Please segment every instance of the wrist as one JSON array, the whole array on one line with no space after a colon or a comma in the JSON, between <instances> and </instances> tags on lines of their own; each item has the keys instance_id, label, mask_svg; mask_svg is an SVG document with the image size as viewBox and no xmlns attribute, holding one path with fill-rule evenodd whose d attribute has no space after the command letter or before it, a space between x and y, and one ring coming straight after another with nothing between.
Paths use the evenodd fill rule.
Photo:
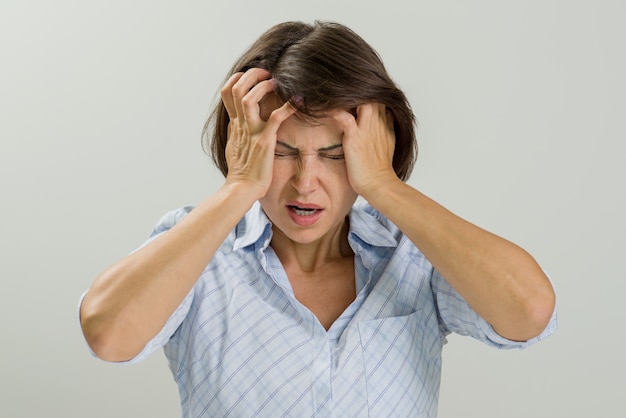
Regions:
<instances>
[{"instance_id":1,"label":"wrist","mask_svg":"<svg viewBox=\"0 0 626 418\"><path fill-rule=\"evenodd\" d=\"M227 179L218 191L217 193L221 195L223 199L233 202L236 202L236 205L242 208L246 211L258 200L266 193L257 185L246 181L236 181Z\"/></svg>"},{"instance_id":2,"label":"wrist","mask_svg":"<svg viewBox=\"0 0 626 418\"><path fill-rule=\"evenodd\" d=\"M358 187L359 188L354 190L361 196L369 202L372 203L378 199L384 199L385 194L393 187L404 184L397 176L393 170L385 172L378 172L365 182Z\"/></svg>"},{"instance_id":3,"label":"wrist","mask_svg":"<svg viewBox=\"0 0 626 418\"><path fill-rule=\"evenodd\" d=\"M222 187L223 190L229 194L236 195L237 198L242 199L242 203L247 201L251 204L260 199L266 194L268 187L262 184L248 180L236 178L231 178L227 177Z\"/></svg>"}]
</instances>

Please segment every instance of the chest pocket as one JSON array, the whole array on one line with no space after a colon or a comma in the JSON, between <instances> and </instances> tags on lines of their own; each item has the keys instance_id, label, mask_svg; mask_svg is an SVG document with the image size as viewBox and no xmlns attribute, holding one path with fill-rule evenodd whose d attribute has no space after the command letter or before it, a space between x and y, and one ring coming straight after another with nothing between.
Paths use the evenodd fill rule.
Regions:
<instances>
[{"instance_id":1,"label":"chest pocket","mask_svg":"<svg viewBox=\"0 0 626 418\"><path fill-rule=\"evenodd\" d=\"M438 331L437 322L421 309L406 316L382 318L359 323L359 331L365 366L369 415L375 417L385 416L408 417L425 417L434 416L438 397L440 377L442 340Z\"/></svg>"}]
</instances>

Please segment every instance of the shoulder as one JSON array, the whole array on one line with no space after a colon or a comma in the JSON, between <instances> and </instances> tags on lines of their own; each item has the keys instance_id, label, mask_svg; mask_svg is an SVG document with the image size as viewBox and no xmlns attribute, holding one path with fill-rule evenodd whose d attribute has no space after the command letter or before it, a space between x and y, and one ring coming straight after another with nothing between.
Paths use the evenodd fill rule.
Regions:
<instances>
[{"instance_id":1,"label":"shoulder","mask_svg":"<svg viewBox=\"0 0 626 418\"><path fill-rule=\"evenodd\" d=\"M416 245L392 222L385 216L367 202L356 202L350 214L350 237L357 247L370 251L384 252L384 248L393 249L393 256L387 255L395 260L410 264L418 267L422 271L432 272L433 268L430 262Z\"/></svg>"},{"instance_id":2,"label":"shoulder","mask_svg":"<svg viewBox=\"0 0 626 418\"><path fill-rule=\"evenodd\" d=\"M221 251L227 248L231 250L238 249L251 245L262 239L266 240L268 234L271 234L270 222L262 210L260 205L257 201L237 224L224 240L219 251ZM155 226L150 235L150 240L174 227L178 223L194 209L196 205L186 205L168 212L162 216Z\"/></svg>"},{"instance_id":3,"label":"shoulder","mask_svg":"<svg viewBox=\"0 0 626 418\"><path fill-rule=\"evenodd\" d=\"M381 213L366 201L358 201L354 204L350 214L350 225L351 231L367 241L385 241L393 240L397 244L401 241L404 236L397 226ZM374 244L374 242L369 243Z\"/></svg>"},{"instance_id":4,"label":"shoulder","mask_svg":"<svg viewBox=\"0 0 626 418\"><path fill-rule=\"evenodd\" d=\"M176 209L168 211L165 215L162 216L155 226L151 234L151 237L158 235L170 229L182 219L190 212L195 208L195 205L187 205Z\"/></svg>"}]
</instances>

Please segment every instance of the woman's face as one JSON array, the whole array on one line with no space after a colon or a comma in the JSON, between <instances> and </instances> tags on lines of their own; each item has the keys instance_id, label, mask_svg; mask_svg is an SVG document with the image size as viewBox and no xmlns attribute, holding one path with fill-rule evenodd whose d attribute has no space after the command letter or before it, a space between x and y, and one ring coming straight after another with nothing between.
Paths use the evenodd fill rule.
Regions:
<instances>
[{"instance_id":1,"label":"woman's face","mask_svg":"<svg viewBox=\"0 0 626 418\"><path fill-rule=\"evenodd\" d=\"M322 119L316 124L305 122L295 117L291 117L282 123L277 133L277 142L274 161L272 182L267 193L260 201L262 207L274 226L291 241L304 244L317 242L325 237L335 236L340 230L357 196L349 184L342 148L343 131L332 117Z\"/></svg>"}]
</instances>

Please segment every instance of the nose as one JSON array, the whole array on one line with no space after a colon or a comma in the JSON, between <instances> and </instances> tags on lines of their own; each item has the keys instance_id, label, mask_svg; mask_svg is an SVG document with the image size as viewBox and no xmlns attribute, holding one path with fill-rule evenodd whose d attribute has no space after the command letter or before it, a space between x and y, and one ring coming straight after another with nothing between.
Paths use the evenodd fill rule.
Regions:
<instances>
[{"instance_id":1,"label":"nose","mask_svg":"<svg viewBox=\"0 0 626 418\"><path fill-rule=\"evenodd\" d=\"M306 195L316 190L318 186L318 173L317 156L313 154L314 155L303 155L299 156L295 172L292 178L292 186L302 195Z\"/></svg>"}]
</instances>

